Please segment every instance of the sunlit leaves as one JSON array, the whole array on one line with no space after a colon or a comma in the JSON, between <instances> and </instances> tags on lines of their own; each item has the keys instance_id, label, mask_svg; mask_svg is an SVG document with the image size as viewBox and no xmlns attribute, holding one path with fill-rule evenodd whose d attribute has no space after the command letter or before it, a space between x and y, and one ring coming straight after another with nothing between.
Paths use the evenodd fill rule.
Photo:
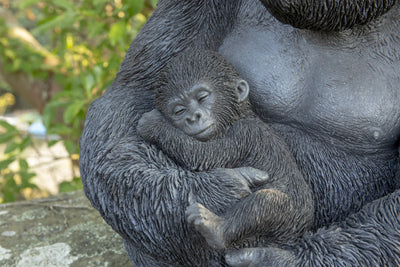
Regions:
<instances>
[{"instance_id":1,"label":"sunlit leaves","mask_svg":"<svg viewBox=\"0 0 400 267\"><path fill-rule=\"evenodd\" d=\"M10 159L2 160L0 162L0 171L6 169L13 161L14 163L15 158L8 158Z\"/></svg>"},{"instance_id":2,"label":"sunlit leaves","mask_svg":"<svg viewBox=\"0 0 400 267\"><path fill-rule=\"evenodd\" d=\"M37 188L37 186L30 181L36 175L29 171L29 166L27 161L23 159L17 161L17 170L10 170L8 166L17 160L14 158L9 159L0 161L0 195L3 202L9 202L14 201L22 197L22 193L24 189L31 188Z\"/></svg>"},{"instance_id":3,"label":"sunlit leaves","mask_svg":"<svg viewBox=\"0 0 400 267\"><path fill-rule=\"evenodd\" d=\"M82 185L81 179L79 177L75 177L71 182L62 182L59 186L59 191L62 192L69 192L74 191L78 189L82 189L83 186Z\"/></svg>"},{"instance_id":4,"label":"sunlit leaves","mask_svg":"<svg viewBox=\"0 0 400 267\"><path fill-rule=\"evenodd\" d=\"M30 180L36 175L29 170L29 164L25 159L21 157L21 152L25 150L31 143L31 139L29 135L25 136L19 132L17 128L5 121L0 121L0 143L8 143L0 160L0 197L3 202L7 202L14 201L21 196L21 192L26 188L33 188L37 187ZM10 165L16 165L13 167Z\"/></svg>"},{"instance_id":5,"label":"sunlit leaves","mask_svg":"<svg viewBox=\"0 0 400 267\"><path fill-rule=\"evenodd\" d=\"M151 3L153 8L156 8L158 0L150 0Z\"/></svg>"},{"instance_id":6,"label":"sunlit leaves","mask_svg":"<svg viewBox=\"0 0 400 267\"><path fill-rule=\"evenodd\" d=\"M0 144L6 143L9 142L18 135L18 131L17 133L15 132L8 131L2 134L0 134Z\"/></svg>"},{"instance_id":7,"label":"sunlit leaves","mask_svg":"<svg viewBox=\"0 0 400 267\"><path fill-rule=\"evenodd\" d=\"M129 16L133 16L139 13L140 13L144 6L145 1L143 0L138 0L134 1L126 1L125 0L124 5L126 8L126 12L127 12Z\"/></svg>"},{"instance_id":8,"label":"sunlit leaves","mask_svg":"<svg viewBox=\"0 0 400 267\"><path fill-rule=\"evenodd\" d=\"M57 6L62 8L68 11L72 10L76 7L74 3L68 0L59 0L55 1L52 1L53 4Z\"/></svg>"},{"instance_id":9,"label":"sunlit leaves","mask_svg":"<svg viewBox=\"0 0 400 267\"><path fill-rule=\"evenodd\" d=\"M65 29L70 27L77 19L78 14L76 12L72 11L68 11L68 12L52 17L49 18L40 22L36 28L31 32L34 34L39 34L44 32L50 29L58 28L59 29Z\"/></svg>"},{"instance_id":10,"label":"sunlit leaves","mask_svg":"<svg viewBox=\"0 0 400 267\"><path fill-rule=\"evenodd\" d=\"M28 7L38 3L42 1L43 0L23 0L19 1L19 8L24 9Z\"/></svg>"},{"instance_id":11,"label":"sunlit leaves","mask_svg":"<svg viewBox=\"0 0 400 267\"><path fill-rule=\"evenodd\" d=\"M79 147L70 140L64 140L64 145L67 151L70 155L75 154L79 154Z\"/></svg>"},{"instance_id":12,"label":"sunlit leaves","mask_svg":"<svg viewBox=\"0 0 400 267\"><path fill-rule=\"evenodd\" d=\"M21 18L29 23L29 31L40 43L48 53L36 51L20 41L7 36L7 28L0 25L0 60L6 63L6 71L26 73L33 77L38 77L49 83L54 82L61 87L62 91L52 96L43 111L42 118L48 134L58 136L61 140L51 140L47 145L51 146L58 142L62 143L75 163L74 157L79 154L79 147L78 142L81 135L86 114L91 102L98 97L102 95L114 79L119 67L130 44L156 5L157 0L15 0L12 12L19 12ZM29 135L20 132L13 126L0 121L0 143L5 144L5 157L0 158L0 197L8 201L17 198L24 186L31 187L30 180L33 174L29 172L29 163L24 161L22 152L33 143ZM69 184L63 183L61 190L67 191L76 188L81 188L81 181L77 177ZM26 16L27 9L31 15L27 21ZM11 164L16 165L16 169L9 168Z\"/></svg>"},{"instance_id":13,"label":"sunlit leaves","mask_svg":"<svg viewBox=\"0 0 400 267\"><path fill-rule=\"evenodd\" d=\"M96 37L97 35L104 34L105 30L106 32L107 25L106 23L99 21L98 21L88 29L88 38L90 38L91 39Z\"/></svg>"},{"instance_id":14,"label":"sunlit leaves","mask_svg":"<svg viewBox=\"0 0 400 267\"><path fill-rule=\"evenodd\" d=\"M0 144L6 143L9 142L19 135L19 131L13 126L7 122L5 121L0 121L0 128L3 128L1 132L0 130Z\"/></svg>"},{"instance_id":15,"label":"sunlit leaves","mask_svg":"<svg viewBox=\"0 0 400 267\"><path fill-rule=\"evenodd\" d=\"M4 151L4 155L10 154L9 155L9 156L14 155L13 152L21 152L25 150L31 143L31 139L29 135L24 136L16 127L3 120L0 120L0 144L4 144L6 143L7 145Z\"/></svg>"},{"instance_id":16,"label":"sunlit leaves","mask_svg":"<svg viewBox=\"0 0 400 267\"><path fill-rule=\"evenodd\" d=\"M2 129L5 130L8 132L18 132L17 128L6 121L2 120L0 120L0 128L4 128Z\"/></svg>"},{"instance_id":17,"label":"sunlit leaves","mask_svg":"<svg viewBox=\"0 0 400 267\"><path fill-rule=\"evenodd\" d=\"M80 111L84 111L83 110L85 103L84 101L77 101L72 103L66 108L66 109L63 115L64 121L67 125L68 124L72 123L75 118L76 118Z\"/></svg>"},{"instance_id":18,"label":"sunlit leaves","mask_svg":"<svg viewBox=\"0 0 400 267\"><path fill-rule=\"evenodd\" d=\"M116 45L118 41L122 39L125 34L126 30L126 23L122 22L120 22L113 24L109 32L109 36L111 45Z\"/></svg>"}]
</instances>

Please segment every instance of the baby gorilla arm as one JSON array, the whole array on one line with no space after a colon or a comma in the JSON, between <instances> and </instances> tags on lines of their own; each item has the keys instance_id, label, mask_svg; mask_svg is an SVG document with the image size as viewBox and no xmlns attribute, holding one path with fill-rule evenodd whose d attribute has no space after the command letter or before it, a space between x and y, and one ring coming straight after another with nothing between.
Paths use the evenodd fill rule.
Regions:
<instances>
[{"instance_id":1,"label":"baby gorilla arm","mask_svg":"<svg viewBox=\"0 0 400 267\"><path fill-rule=\"evenodd\" d=\"M155 109L144 114L139 121L137 128L138 134L147 141L156 145L171 158L187 169L194 171L204 171L217 168L233 168L238 166L238 164L244 160L252 146L257 144L251 141L260 139L248 138L253 136L255 125L247 120L243 120L236 122L224 137L203 142L187 135L182 131L173 126L158 110Z\"/></svg>"}]
</instances>

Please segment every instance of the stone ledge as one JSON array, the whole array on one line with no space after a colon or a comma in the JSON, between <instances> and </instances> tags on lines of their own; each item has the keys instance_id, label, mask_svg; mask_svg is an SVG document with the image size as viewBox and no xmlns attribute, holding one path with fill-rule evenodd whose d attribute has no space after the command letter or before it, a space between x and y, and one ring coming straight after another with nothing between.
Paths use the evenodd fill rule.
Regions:
<instances>
[{"instance_id":1,"label":"stone ledge","mask_svg":"<svg viewBox=\"0 0 400 267\"><path fill-rule=\"evenodd\" d=\"M85 197L82 190L70 193L61 194L48 198L0 205L0 266L34 267L67 266L77 267L112 266L131 266L123 245L122 238L107 225Z\"/></svg>"}]
</instances>

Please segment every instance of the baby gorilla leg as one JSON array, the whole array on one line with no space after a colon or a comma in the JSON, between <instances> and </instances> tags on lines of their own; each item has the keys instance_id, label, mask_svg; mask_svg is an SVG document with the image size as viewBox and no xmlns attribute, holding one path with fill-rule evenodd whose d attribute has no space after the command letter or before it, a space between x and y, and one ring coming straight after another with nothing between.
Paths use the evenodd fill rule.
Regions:
<instances>
[{"instance_id":1,"label":"baby gorilla leg","mask_svg":"<svg viewBox=\"0 0 400 267\"><path fill-rule=\"evenodd\" d=\"M186 211L187 220L189 224L193 224L197 230L201 233L211 247L215 249L223 249L227 248L234 242L240 241L245 238L260 234L267 236L273 240L280 240L291 239L287 236L292 232L291 222L292 206L287 195L279 190L269 189L262 189L253 193L242 199L232 206L226 213L221 216L215 214L199 203L195 202L190 205Z\"/></svg>"},{"instance_id":2,"label":"baby gorilla leg","mask_svg":"<svg viewBox=\"0 0 400 267\"><path fill-rule=\"evenodd\" d=\"M222 227L224 220L223 218L215 214L203 206L202 204L196 202L188 206L186 210L186 214L187 220L189 224L193 224L197 231L199 231L206 240L210 247L217 249L222 249L226 248L225 239L223 235L223 227Z\"/></svg>"}]
</instances>

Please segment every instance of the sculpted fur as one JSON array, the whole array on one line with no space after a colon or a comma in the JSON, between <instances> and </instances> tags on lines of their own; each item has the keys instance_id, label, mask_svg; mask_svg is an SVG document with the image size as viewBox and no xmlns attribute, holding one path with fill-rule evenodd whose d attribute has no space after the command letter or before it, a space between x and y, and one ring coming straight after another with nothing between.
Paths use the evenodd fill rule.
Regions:
<instances>
[{"instance_id":1,"label":"sculpted fur","mask_svg":"<svg viewBox=\"0 0 400 267\"><path fill-rule=\"evenodd\" d=\"M89 109L81 142L80 168L86 195L108 224L123 237L128 254L134 266L360 266L364 265L389 266L400 266L400 224L399 157L398 148L400 133L400 5L398 1L261 1L257 0L237 1L194 1L160 0L157 9L132 43L121 65L115 80L106 93L94 102ZM270 246L266 244L256 250L221 251L213 249L193 226L187 223L185 212L192 192L199 203L204 203L205 208L220 214L251 192L249 180L236 169L217 168L206 171L192 171L184 168L160 150L137 135L136 127L143 114L154 109L154 97L160 72L175 55L186 49L205 49L217 51L234 65L240 75L251 86L249 100L257 116L283 137L314 197L315 218L311 230L292 243Z\"/></svg>"}]
</instances>

